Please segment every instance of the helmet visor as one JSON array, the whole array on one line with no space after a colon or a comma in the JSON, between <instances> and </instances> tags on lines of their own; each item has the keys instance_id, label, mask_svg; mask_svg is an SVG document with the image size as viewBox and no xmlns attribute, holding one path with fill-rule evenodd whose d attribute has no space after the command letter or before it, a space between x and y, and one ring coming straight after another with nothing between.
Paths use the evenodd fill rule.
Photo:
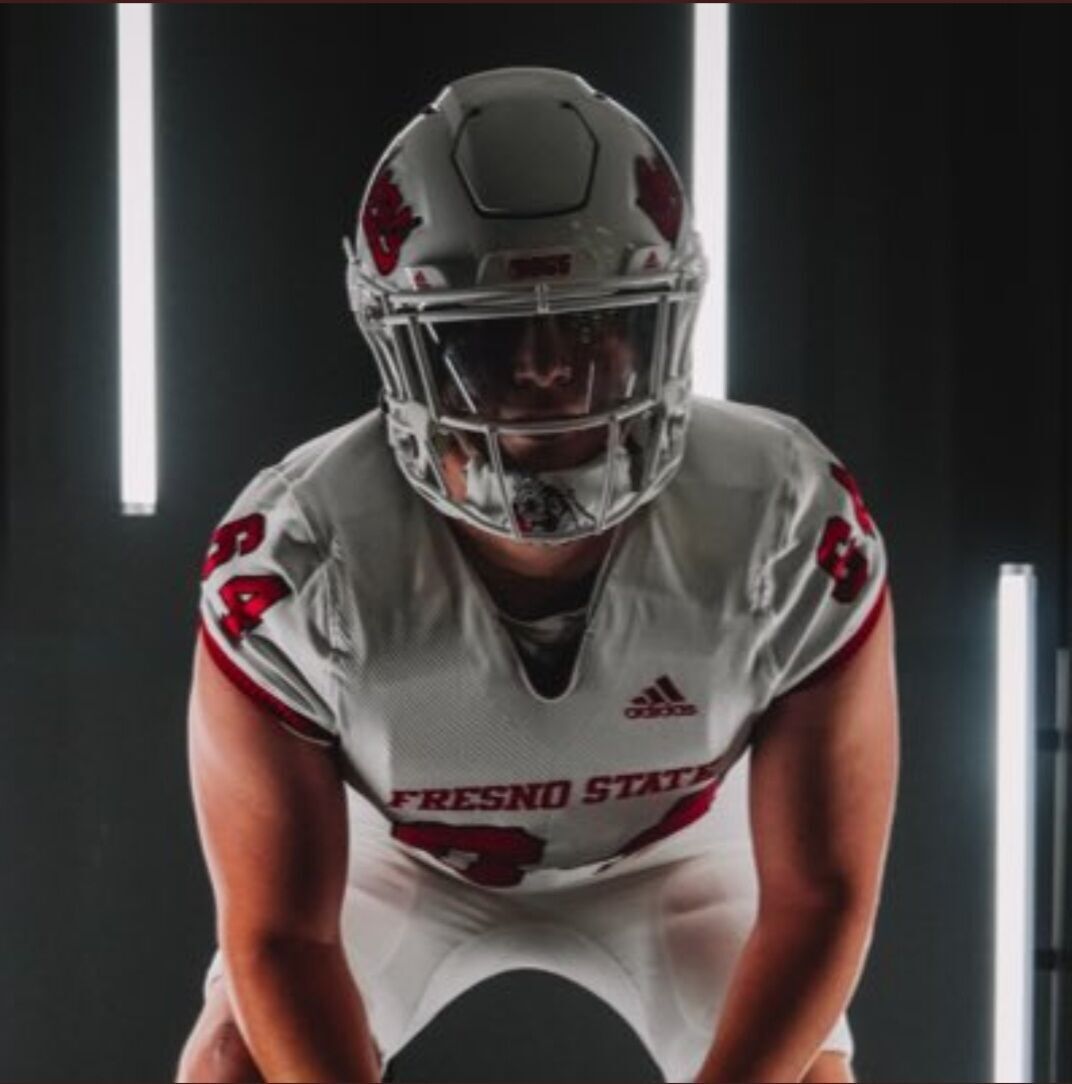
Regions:
<instances>
[{"instance_id":1,"label":"helmet visor","mask_svg":"<svg viewBox=\"0 0 1072 1084\"><path fill-rule=\"evenodd\" d=\"M535 423L582 418L602 414L648 400L652 393L658 307L654 303L571 313L480 318L420 323L424 349L434 389L444 413L498 423Z\"/></svg>"}]
</instances>

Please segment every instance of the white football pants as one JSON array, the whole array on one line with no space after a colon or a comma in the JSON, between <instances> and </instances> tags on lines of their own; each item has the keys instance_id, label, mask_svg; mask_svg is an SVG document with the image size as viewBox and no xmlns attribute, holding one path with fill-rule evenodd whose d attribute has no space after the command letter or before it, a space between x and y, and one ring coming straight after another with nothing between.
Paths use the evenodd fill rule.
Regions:
<instances>
[{"instance_id":1,"label":"white football pants","mask_svg":"<svg viewBox=\"0 0 1072 1084\"><path fill-rule=\"evenodd\" d=\"M718 838L711 853L552 891L517 894L474 886L433 870L393 846L357 836L351 840L350 876L342 916L346 951L385 1064L453 1000L483 980L513 969L532 968L552 972L583 987L615 1009L632 1027L668 1081L692 1080L711 1046L731 973L755 920L758 894L751 843L745 831ZM853 1055L853 1039L844 1013L822 1048ZM741 782L745 772L733 772L719 801L741 803ZM206 977L206 986L223 975L218 952Z\"/></svg>"}]
</instances>

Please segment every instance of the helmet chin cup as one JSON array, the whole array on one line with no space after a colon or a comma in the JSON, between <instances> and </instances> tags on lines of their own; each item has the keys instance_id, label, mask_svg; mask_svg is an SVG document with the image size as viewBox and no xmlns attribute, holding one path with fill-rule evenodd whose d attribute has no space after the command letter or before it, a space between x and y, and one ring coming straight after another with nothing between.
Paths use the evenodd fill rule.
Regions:
<instances>
[{"instance_id":1,"label":"helmet chin cup","mask_svg":"<svg viewBox=\"0 0 1072 1084\"><path fill-rule=\"evenodd\" d=\"M533 472L503 467L501 477L490 462L470 459L465 469L466 505L476 508L486 521L509 522L511 538L548 543L566 541L598 532L602 504L606 490L621 492L628 486L630 470L629 453L620 445L611 456L604 454L580 466L545 472Z\"/></svg>"},{"instance_id":2,"label":"helmet chin cup","mask_svg":"<svg viewBox=\"0 0 1072 1084\"><path fill-rule=\"evenodd\" d=\"M438 510L496 534L521 541L566 542L611 528L655 496L670 481L682 459L691 385L689 342L707 271L679 176L655 137L636 117L571 73L539 68L510 68L470 75L450 85L396 136L373 171L359 208L354 236L344 241L349 304L380 371L389 444L407 481ZM523 456L505 454L503 440L522 435L547 439L594 430L605 433L601 452L566 470L526 470ZM564 379L578 380L577 398L550 418L539 386L517 380L528 353L551 342ZM464 452L463 486L456 477L458 448Z\"/></svg>"}]
</instances>

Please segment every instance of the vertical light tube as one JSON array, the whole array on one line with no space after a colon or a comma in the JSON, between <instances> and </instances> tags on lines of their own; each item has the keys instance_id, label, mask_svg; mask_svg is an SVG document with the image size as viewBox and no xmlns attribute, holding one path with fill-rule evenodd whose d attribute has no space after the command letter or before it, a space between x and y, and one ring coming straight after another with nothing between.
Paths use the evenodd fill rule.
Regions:
<instances>
[{"instance_id":1,"label":"vertical light tube","mask_svg":"<svg viewBox=\"0 0 1072 1084\"><path fill-rule=\"evenodd\" d=\"M721 3L698 3L694 5L693 65L692 194L696 224L704 244L709 266L708 282L695 327L692 349L695 393L706 397L724 399L726 394L726 300L728 109L728 5Z\"/></svg>"},{"instance_id":2,"label":"vertical light tube","mask_svg":"<svg viewBox=\"0 0 1072 1084\"><path fill-rule=\"evenodd\" d=\"M118 76L117 84L119 161L120 401L121 498L123 513L133 515L154 514L157 500L156 353L152 37L152 4L123 3L117 4Z\"/></svg>"},{"instance_id":3,"label":"vertical light tube","mask_svg":"<svg viewBox=\"0 0 1072 1084\"><path fill-rule=\"evenodd\" d=\"M1035 629L1036 585L1034 571L1031 565L1002 564L1000 571L998 593L998 662L997 685L994 972L993 985L993 1082L1031 1082L1033 1067L1034 901L1035 864L1034 824L1036 759L1035 678Z\"/></svg>"},{"instance_id":4,"label":"vertical light tube","mask_svg":"<svg viewBox=\"0 0 1072 1084\"><path fill-rule=\"evenodd\" d=\"M1069 834L1069 797L1068 793L1069 761L1069 739L1072 716L1070 712L1070 651L1068 647L1060 647L1057 652L1057 667L1055 687L1055 711L1054 788L1053 809L1050 947L1059 954L1065 950L1067 935L1067 853ZM1049 1081L1055 1082L1061 1079L1060 1054L1066 1024L1062 1014L1065 1003L1066 971L1055 961L1050 973L1049 990Z\"/></svg>"}]
</instances>

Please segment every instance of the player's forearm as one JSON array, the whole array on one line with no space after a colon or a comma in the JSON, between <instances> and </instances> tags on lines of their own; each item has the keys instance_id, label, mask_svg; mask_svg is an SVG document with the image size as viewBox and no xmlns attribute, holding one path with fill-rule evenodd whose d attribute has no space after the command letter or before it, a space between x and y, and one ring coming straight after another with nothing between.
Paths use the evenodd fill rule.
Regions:
<instances>
[{"instance_id":1,"label":"player's forearm","mask_svg":"<svg viewBox=\"0 0 1072 1084\"><path fill-rule=\"evenodd\" d=\"M279 939L250 945L224 947L239 1021L254 1059L267 1082L355 1082L367 1084L381 1079L363 1003L340 946Z\"/></svg>"},{"instance_id":2,"label":"player's forearm","mask_svg":"<svg viewBox=\"0 0 1072 1084\"><path fill-rule=\"evenodd\" d=\"M800 1081L849 1001L859 979L873 931L873 910L830 907L826 909L790 909L762 916L757 921L733 972L714 1043L697 1077L697 1084Z\"/></svg>"}]
</instances>

